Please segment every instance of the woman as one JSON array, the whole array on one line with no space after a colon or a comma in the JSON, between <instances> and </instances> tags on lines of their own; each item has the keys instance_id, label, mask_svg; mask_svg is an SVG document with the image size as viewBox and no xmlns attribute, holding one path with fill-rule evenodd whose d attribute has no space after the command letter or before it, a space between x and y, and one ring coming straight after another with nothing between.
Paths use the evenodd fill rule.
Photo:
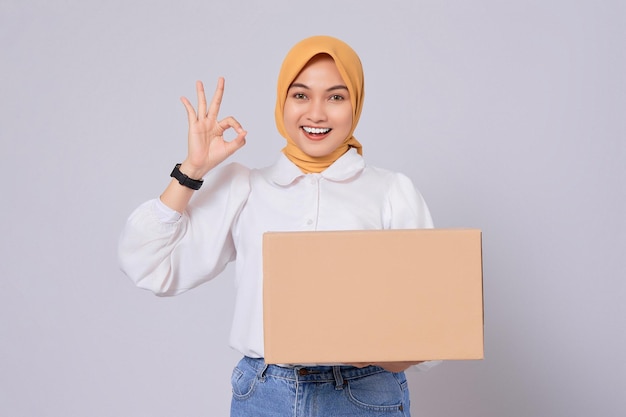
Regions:
<instances>
[{"instance_id":1,"label":"woman","mask_svg":"<svg viewBox=\"0 0 626 417\"><path fill-rule=\"evenodd\" d=\"M225 81L221 79L208 107L202 84L197 82L198 113L187 98L182 98L189 120L188 156L172 173L173 179L160 198L144 203L131 216L122 235L119 252L122 268L139 286L163 295L175 295L209 280L220 273L228 262L236 261L236 301L230 344L244 356L233 372L233 395L231 416L273 416L410 415L408 390L404 370L415 363L356 364L337 366L266 365L263 360L262 288L262 234L267 231L338 230L432 227L431 217L423 199L406 176L366 165L361 155L361 145L353 135L361 113L364 94L363 70L357 54L344 42L328 36L315 36L299 42L287 54L279 74L275 115L278 131L288 142L275 164L261 169L250 169L234 163L215 168L245 144L246 132L235 118L217 119ZM227 142L222 134L228 129L234 129L237 137Z\"/></svg>"}]
</instances>

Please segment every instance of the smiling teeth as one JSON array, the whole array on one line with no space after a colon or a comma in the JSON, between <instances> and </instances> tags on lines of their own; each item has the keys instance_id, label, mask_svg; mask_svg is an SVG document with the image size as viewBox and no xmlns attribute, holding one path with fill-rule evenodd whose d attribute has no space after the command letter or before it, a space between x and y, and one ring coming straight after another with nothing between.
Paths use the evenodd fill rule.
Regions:
<instances>
[{"instance_id":1,"label":"smiling teeth","mask_svg":"<svg viewBox=\"0 0 626 417\"><path fill-rule=\"evenodd\" d=\"M331 130L328 128L317 128L307 127L303 127L303 131L304 129L307 133L314 134L323 134L328 132Z\"/></svg>"}]
</instances>

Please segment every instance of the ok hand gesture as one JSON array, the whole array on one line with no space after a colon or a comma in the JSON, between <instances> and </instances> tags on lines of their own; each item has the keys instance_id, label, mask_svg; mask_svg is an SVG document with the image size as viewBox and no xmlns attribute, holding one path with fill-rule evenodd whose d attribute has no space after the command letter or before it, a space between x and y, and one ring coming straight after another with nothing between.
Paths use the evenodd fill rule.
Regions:
<instances>
[{"instance_id":1,"label":"ok hand gesture","mask_svg":"<svg viewBox=\"0 0 626 417\"><path fill-rule=\"evenodd\" d=\"M188 157L182 164L180 170L191 178L200 179L209 171L245 145L246 132L237 120L232 117L227 117L218 121L218 115L224 91L225 80L220 77L215 92L208 108L204 88L201 81L196 81L196 89L198 101L198 110L197 114L189 99L181 96L181 100L187 111L189 127L188 138ZM237 135L231 142L224 139L224 132L230 128L234 129Z\"/></svg>"}]
</instances>

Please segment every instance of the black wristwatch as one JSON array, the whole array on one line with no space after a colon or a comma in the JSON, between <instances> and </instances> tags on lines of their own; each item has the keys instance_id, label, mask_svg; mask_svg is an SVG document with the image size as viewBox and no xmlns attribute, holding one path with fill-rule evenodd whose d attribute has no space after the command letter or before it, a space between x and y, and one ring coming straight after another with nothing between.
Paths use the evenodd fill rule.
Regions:
<instances>
[{"instance_id":1,"label":"black wristwatch","mask_svg":"<svg viewBox=\"0 0 626 417\"><path fill-rule=\"evenodd\" d=\"M176 164L173 170L170 175L172 177L178 180L179 184L194 190L199 190L203 183L202 179L198 180L192 179L180 171L181 163Z\"/></svg>"}]
</instances>

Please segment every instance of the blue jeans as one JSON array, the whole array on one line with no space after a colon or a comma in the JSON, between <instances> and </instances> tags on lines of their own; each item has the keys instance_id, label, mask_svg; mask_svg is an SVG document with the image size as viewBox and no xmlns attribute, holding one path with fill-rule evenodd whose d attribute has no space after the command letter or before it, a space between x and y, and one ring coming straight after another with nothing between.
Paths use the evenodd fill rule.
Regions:
<instances>
[{"instance_id":1,"label":"blue jeans","mask_svg":"<svg viewBox=\"0 0 626 417\"><path fill-rule=\"evenodd\" d=\"M232 390L231 417L344 417L349 416L410 417L410 405L407 381L404 373L392 373L375 366L357 368L349 366L283 367L265 364L263 360L244 357L235 368L232 375Z\"/></svg>"}]
</instances>

